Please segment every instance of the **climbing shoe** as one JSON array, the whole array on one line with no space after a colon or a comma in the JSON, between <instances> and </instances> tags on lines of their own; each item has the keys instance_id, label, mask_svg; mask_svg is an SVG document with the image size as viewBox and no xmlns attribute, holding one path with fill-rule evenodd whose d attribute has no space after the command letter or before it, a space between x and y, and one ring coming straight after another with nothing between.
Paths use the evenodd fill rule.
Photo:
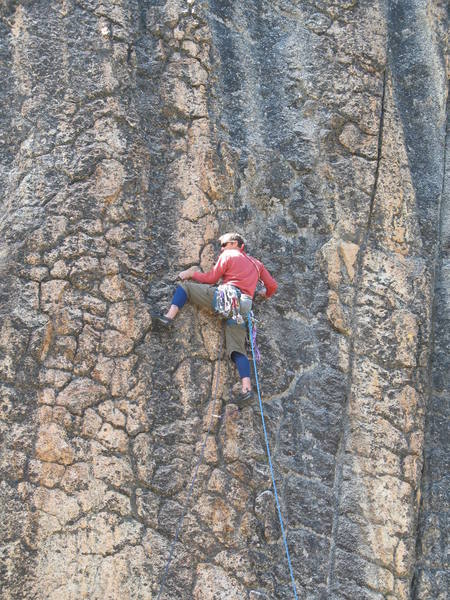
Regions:
<instances>
[{"instance_id":1,"label":"climbing shoe","mask_svg":"<svg viewBox=\"0 0 450 600\"><path fill-rule=\"evenodd\" d=\"M160 313L151 313L152 323L153 326L157 326L163 328L169 328L172 326L173 320Z\"/></svg>"},{"instance_id":2,"label":"climbing shoe","mask_svg":"<svg viewBox=\"0 0 450 600\"><path fill-rule=\"evenodd\" d=\"M245 392L242 392L236 397L234 402L240 407L243 407L248 405L252 402L254 398L254 394L253 390L249 390Z\"/></svg>"}]
</instances>

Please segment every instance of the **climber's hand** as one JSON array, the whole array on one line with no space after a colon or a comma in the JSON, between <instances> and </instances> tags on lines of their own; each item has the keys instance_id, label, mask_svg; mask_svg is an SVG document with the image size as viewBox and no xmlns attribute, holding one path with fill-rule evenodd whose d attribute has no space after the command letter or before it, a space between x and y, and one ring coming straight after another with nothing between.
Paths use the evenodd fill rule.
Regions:
<instances>
[{"instance_id":1,"label":"climber's hand","mask_svg":"<svg viewBox=\"0 0 450 600\"><path fill-rule=\"evenodd\" d=\"M197 267L195 267L193 266L188 269L183 271L179 273L179 278L182 280L186 280L191 278L193 273L198 271Z\"/></svg>"}]
</instances>

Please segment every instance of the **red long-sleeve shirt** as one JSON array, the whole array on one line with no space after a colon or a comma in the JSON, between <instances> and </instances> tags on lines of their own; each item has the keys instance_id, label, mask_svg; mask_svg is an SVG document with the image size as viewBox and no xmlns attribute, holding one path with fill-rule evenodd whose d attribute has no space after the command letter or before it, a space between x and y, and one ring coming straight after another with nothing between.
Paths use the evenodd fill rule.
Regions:
<instances>
[{"instance_id":1,"label":"red long-sleeve shirt","mask_svg":"<svg viewBox=\"0 0 450 600\"><path fill-rule=\"evenodd\" d=\"M192 279L200 283L215 284L221 279L225 283L230 284L238 288L244 293L253 298L259 278L263 283L266 289L266 297L269 297L275 293L278 287L277 283L264 266L263 263L254 258L247 255L244 251L237 248L223 250L219 258L214 266L209 272L205 273L196 272L192 275Z\"/></svg>"}]
</instances>

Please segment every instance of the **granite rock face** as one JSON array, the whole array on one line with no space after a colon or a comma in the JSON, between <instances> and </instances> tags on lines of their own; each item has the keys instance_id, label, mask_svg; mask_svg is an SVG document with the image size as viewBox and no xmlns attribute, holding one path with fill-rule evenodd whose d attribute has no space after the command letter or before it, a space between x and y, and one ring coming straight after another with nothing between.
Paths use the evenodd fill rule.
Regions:
<instances>
[{"instance_id":1,"label":"granite rock face","mask_svg":"<svg viewBox=\"0 0 450 600\"><path fill-rule=\"evenodd\" d=\"M280 284L275 299L257 305L262 359L259 368L269 438L298 595L303 599L421 600L445 598L449 585L448 544L449 184L445 169L447 112L446 3L441 0L261 0L5 0L0 7L0 191L1 195L0 276L0 571L2 598L48 600L103 599L282 600L294 597L276 511L257 405L238 411L231 398L236 372L225 356L220 362L221 325L214 317L186 305L170 333L152 329L150 311L167 306L179 270L194 264L208 270L216 258L218 233L237 228L245 234L249 251L262 260ZM169 572L164 576L171 545L189 500ZM201 451L205 453L190 497L190 485Z\"/></svg>"}]
</instances>

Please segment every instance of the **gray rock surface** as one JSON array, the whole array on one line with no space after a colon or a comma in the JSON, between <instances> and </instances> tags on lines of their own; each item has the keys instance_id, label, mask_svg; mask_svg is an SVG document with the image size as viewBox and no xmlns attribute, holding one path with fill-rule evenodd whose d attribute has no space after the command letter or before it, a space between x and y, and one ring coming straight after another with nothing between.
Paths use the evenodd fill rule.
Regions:
<instances>
[{"instance_id":1,"label":"gray rock surface","mask_svg":"<svg viewBox=\"0 0 450 600\"><path fill-rule=\"evenodd\" d=\"M218 361L222 328L215 318L187 305L169 334L151 328L150 310L166 307L180 269L195 264L207 270L216 259L218 233L237 228L280 283L276 298L257 307L263 359L259 367L268 432L298 594L301 599L427 600L444 598L448 587L448 393L449 187L445 168L447 111L446 4L441 0L261 0L6 0L0 4L0 233L0 578L4 600L156 599L211 414L214 421L161 598L174 600L287 599L293 597L276 511L257 405L238 411L230 401L236 374L231 363Z\"/></svg>"}]
</instances>

